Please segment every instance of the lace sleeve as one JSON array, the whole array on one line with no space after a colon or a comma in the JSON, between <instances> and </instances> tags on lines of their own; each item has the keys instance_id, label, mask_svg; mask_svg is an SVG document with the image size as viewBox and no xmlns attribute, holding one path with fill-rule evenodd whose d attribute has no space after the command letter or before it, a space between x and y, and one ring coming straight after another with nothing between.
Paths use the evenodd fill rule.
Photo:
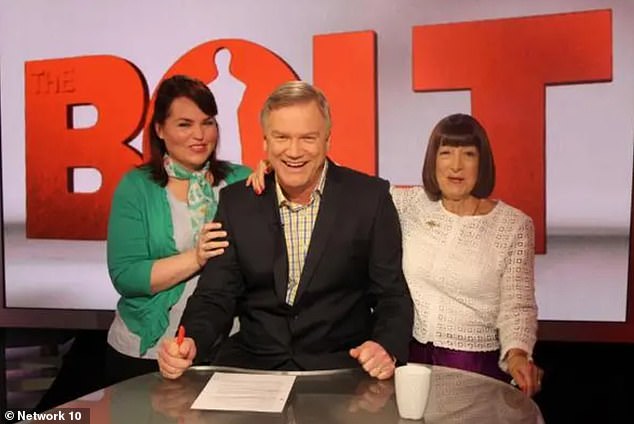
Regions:
<instances>
[{"instance_id":1,"label":"lace sleeve","mask_svg":"<svg viewBox=\"0 0 634 424\"><path fill-rule=\"evenodd\" d=\"M403 206L404 188L392 185L390 185L390 189L389 190L392 197L393 202L399 214L402 212Z\"/></svg>"},{"instance_id":2,"label":"lace sleeve","mask_svg":"<svg viewBox=\"0 0 634 424\"><path fill-rule=\"evenodd\" d=\"M531 356L536 339L537 327L537 307L535 299L534 272L534 227L531 219L522 214L520 223L516 228L516 232L510 245L505 267L501 282L500 293L500 309L497 323L501 348L500 365L503 370L507 369L505 361L502 361L509 349L516 348L522 349Z\"/></svg>"},{"instance_id":3,"label":"lace sleeve","mask_svg":"<svg viewBox=\"0 0 634 424\"><path fill-rule=\"evenodd\" d=\"M406 211L411 208L415 204L420 203L421 199L422 187L414 186L400 186L390 185L390 192L394 204L401 219L406 215Z\"/></svg>"}]
</instances>

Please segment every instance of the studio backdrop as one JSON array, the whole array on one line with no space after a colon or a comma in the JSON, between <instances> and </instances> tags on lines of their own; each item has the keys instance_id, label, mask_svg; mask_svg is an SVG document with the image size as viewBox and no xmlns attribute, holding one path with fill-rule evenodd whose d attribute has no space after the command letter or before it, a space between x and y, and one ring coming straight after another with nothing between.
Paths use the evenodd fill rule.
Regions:
<instances>
[{"instance_id":1,"label":"studio backdrop","mask_svg":"<svg viewBox=\"0 0 634 424\"><path fill-rule=\"evenodd\" d=\"M536 228L536 288L543 335L548 338L634 341L630 271L634 121L634 3L630 1L569 0L549 1L442 0L202 1L156 1L0 1L0 120L1 126L3 287L0 325L106 327L118 298L107 275L105 241L111 197L119 179L127 170L142 163L147 154L145 129L155 90L162 78L179 73L195 76L209 85L219 101L219 158L254 166L264 156L258 119L263 100L279 83L294 79L308 80L323 89L331 103L333 118L332 158L341 164L388 179L394 185L419 185L427 139L437 120L456 112L472 113L484 124L490 137L497 166L497 185L493 195L531 215Z\"/></svg>"}]
</instances>

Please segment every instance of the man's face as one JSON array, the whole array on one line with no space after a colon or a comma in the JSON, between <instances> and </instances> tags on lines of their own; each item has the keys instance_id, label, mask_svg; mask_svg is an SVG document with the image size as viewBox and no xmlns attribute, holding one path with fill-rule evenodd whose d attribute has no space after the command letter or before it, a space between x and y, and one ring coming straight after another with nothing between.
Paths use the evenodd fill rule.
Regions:
<instances>
[{"instance_id":1,"label":"man's face","mask_svg":"<svg viewBox=\"0 0 634 424\"><path fill-rule=\"evenodd\" d=\"M301 203L307 203L313 190L319 181L330 142L330 137L325 119L321 113L315 101L282 107L271 111L264 123L264 148L281 188L290 201Z\"/></svg>"}]
</instances>

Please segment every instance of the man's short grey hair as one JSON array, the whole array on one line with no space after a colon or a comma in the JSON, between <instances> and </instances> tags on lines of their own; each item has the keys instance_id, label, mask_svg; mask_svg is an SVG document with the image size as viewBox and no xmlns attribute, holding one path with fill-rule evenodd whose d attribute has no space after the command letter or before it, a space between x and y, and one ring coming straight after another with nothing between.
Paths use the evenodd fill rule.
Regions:
<instances>
[{"instance_id":1,"label":"man's short grey hair","mask_svg":"<svg viewBox=\"0 0 634 424\"><path fill-rule=\"evenodd\" d=\"M322 91L309 83L302 81L289 81L277 87L266 100L261 111L260 120L263 129L266 128L266 122L271 111L284 107L313 102L314 100L326 122L326 134L330 134L331 124L330 109L328 101Z\"/></svg>"}]
</instances>

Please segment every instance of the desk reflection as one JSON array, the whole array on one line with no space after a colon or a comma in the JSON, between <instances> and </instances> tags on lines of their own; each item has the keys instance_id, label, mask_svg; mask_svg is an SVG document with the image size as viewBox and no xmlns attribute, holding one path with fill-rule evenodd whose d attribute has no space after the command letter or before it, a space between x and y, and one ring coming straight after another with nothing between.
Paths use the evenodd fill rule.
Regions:
<instances>
[{"instance_id":1,"label":"desk reflection","mask_svg":"<svg viewBox=\"0 0 634 424\"><path fill-rule=\"evenodd\" d=\"M360 370L340 370L322 375L318 373L299 373L284 411L280 414L191 410L190 406L208 381L214 371L233 372L244 372L248 370L234 370L203 367L190 369L177 381L164 380L159 374L149 374L126 381L105 389L107 395L92 403L85 400L79 400L60 406L64 408L78 406L91 407L91 423L194 423L239 424L243 423L282 424L365 423L397 424L416 422L399 419L396 406L393 381L376 381ZM544 423L539 410L533 401L518 390L507 384L482 376L464 371L434 366L432 370L432 385L429 402L424 417L425 424L458 423Z\"/></svg>"}]
</instances>

